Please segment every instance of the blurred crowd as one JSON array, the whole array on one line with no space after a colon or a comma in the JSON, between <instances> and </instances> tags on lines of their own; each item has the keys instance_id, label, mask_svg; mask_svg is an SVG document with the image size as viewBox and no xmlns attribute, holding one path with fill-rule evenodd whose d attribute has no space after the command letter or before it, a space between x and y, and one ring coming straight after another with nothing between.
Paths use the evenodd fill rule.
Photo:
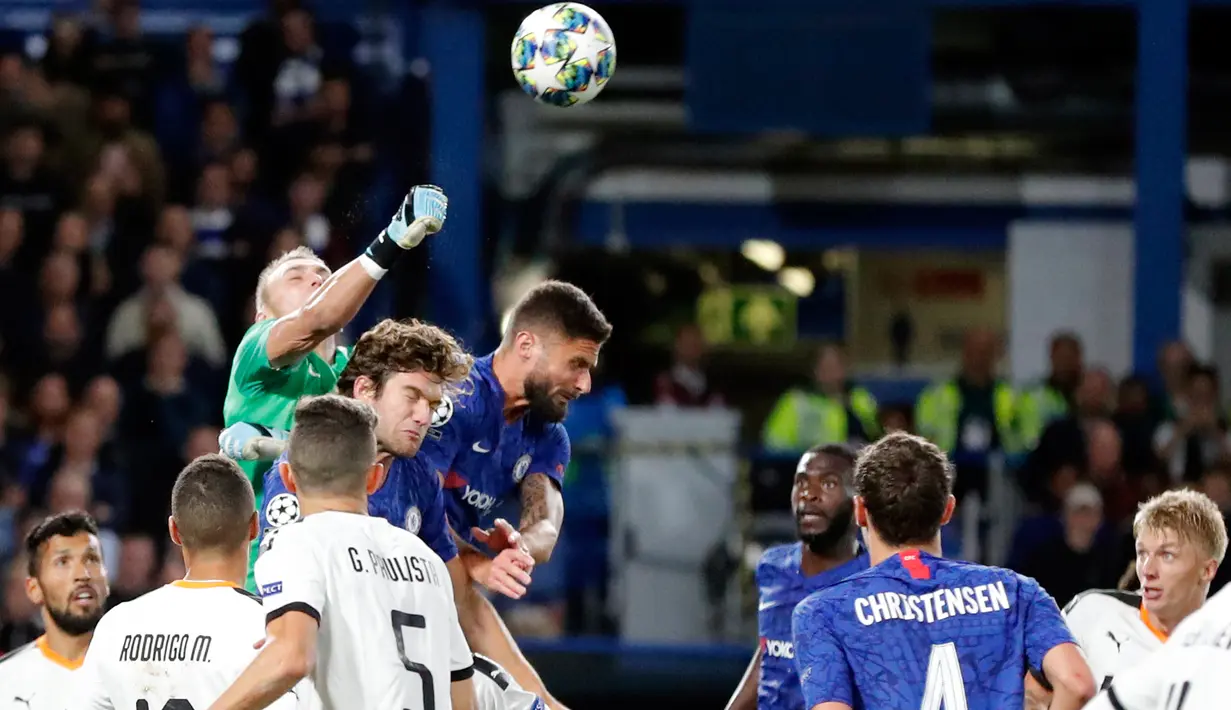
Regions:
<instances>
[{"instance_id":1,"label":"blurred crowd","mask_svg":"<svg viewBox=\"0 0 1231 710\"><path fill-rule=\"evenodd\" d=\"M216 450L229 357L252 317L252 288L259 270L271 257L305 244L334 264L354 256L350 233L359 229L352 209L372 181L374 151L370 131L360 123L352 88L362 81L345 52L330 52L310 12L291 2L276 2L269 15L255 19L239 38L239 54L231 64L216 61L212 31L202 26L172 37L145 37L136 1L111 0L89 15L55 17L37 57L21 41L0 41L0 339L0 557L7 583L0 619L0 653L36 635L22 588L21 538L30 523L49 513L79 507L93 512L103 527L119 601L183 573L175 550L165 550L165 510L174 471L197 455Z\"/></svg>"},{"instance_id":2,"label":"blurred crowd","mask_svg":"<svg viewBox=\"0 0 1231 710\"><path fill-rule=\"evenodd\" d=\"M1050 368L1043 381L1016 387L996 375L1002 352L997 335L974 329L964 336L960 368L952 377L929 383L914 402L879 404L869 390L850 382L845 351L835 344L819 348L811 382L781 393L761 431L762 452L769 456L793 456L816 444L872 441L886 431L905 430L924 435L949 452L955 468L959 518L947 529L946 552L1006 565L1035 578L1062 604L1085 589L1117 587L1135 556L1130 524L1140 502L1173 487L1194 487L1204 492L1227 514L1231 514L1231 430L1218 370L1197 361L1184 342L1167 343L1158 354L1155 378L1129 376L1117 381L1104 367L1085 361L1081 339L1074 333L1055 333L1049 344ZM705 345L699 330L690 326L677 332L674 365L658 377L658 402L681 406L709 406L722 403L722 394L712 391L704 367ZM976 513L984 527L1006 526L1007 532L998 550L993 535L979 535L987 544L977 550L961 550L960 519L972 497L982 502ZM1212 585L1219 589L1231 575L1231 568L1224 566Z\"/></svg>"}]
</instances>

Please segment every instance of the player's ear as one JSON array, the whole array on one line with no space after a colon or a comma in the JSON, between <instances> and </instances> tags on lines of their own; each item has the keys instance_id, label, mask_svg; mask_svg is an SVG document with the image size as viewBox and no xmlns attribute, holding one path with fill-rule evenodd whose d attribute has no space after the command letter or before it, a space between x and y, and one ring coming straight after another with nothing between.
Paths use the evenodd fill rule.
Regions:
<instances>
[{"instance_id":1,"label":"player's ear","mask_svg":"<svg viewBox=\"0 0 1231 710\"><path fill-rule=\"evenodd\" d=\"M182 539L173 516L168 516L168 527L169 535L174 544L182 547Z\"/></svg>"},{"instance_id":2,"label":"player's ear","mask_svg":"<svg viewBox=\"0 0 1231 710\"><path fill-rule=\"evenodd\" d=\"M369 404L374 402L376 398L376 383L369 377L365 375L360 375L354 382L352 395L357 399Z\"/></svg>"},{"instance_id":3,"label":"player's ear","mask_svg":"<svg viewBox=\"0 0 1231 710\"><path fill-rule=\"evenodd\" d=\"M953 495L949 495L947 499L944 511L941 520L941 526L947 525L949 522L955 510L956 504L956 500Z\"/></svg>"},{"instance_id":4,"label":"player's ear","mask_svg":"<svg viewBox=\"0 0 1231 710\"><path fill-rule=\"evenodd\" d=\"M278 464L279 472L279 476L284 485L290 493L297 494L297 487L290 467L289 462L284 461Z\"/></svg>"},{"instance_id":5,"label":"player's ear","mask_svg":"<svg viewBox=\"0 0 1231 710\"><path fill-rule=\"evenodd\" d=\"M853 500L854 508L854 516L855 524L860 528L868 528L867 517L867 511L864 499L860 496L855 496Z\"/></svg>"},{"instance_id":6,"label":"player's ear","mask_svg":"<svg viewBox=\"0 0 1231 710\"><path fill-rule=\"evenodd\" d=\"M516 347L516 352L522 357L527 359L532 356L536 343L536 336L530 331L523 330L518 332L514 335Z\"/></svg>"},{"instance_id":7,"label":"player's ear","mask_svg":"<svg viewBox=\"0 0 1231 710\"><path fill-rule=\"evenodd\" d=\"M1204 583L1210 583L1215 576L1219 565L1217 561L1209 558L1203 566L1201 578Z\"/></svg>"},{"instance_id":8,"label":"player's ear","mask_svg":"<svg viewBox=\"0 0 1231 710\"><path fill-rule=\"evenodd\" d=\"M36 606L41 606L44 602L44 598L41 586L34 577L27 577L26 582L26 594L29 601Z\"/></svg>"},{"instance_id":9,"label":"player's ear","mask_svg":"<svg viewBox=\"0 0 1231 710\"><path fill-rule=\"evenodd\" d=\"M386 470L384 465L380 463L374 463L367 473L366 480L366 490L368 495L372 495L381 488L384 483L386 476Z\"/></svg>"},{"instance_id":10,"label":"player's ear","mask_svg":"<svg viewBox=\"0 0 1231 710\"><path fill-rule=\"evenodd\" d=\"M250 542L258 537L259 533L259 518L258 513L254 511L250 516L248 534L248 541Z\"/></svg>"}]
</instances>

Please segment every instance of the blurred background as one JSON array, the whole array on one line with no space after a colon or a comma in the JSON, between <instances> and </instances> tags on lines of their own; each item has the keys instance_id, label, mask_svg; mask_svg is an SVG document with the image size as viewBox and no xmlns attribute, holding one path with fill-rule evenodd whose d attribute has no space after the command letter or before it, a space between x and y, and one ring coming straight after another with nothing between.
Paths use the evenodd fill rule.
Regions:
<instances>
[{"instance_id":1,"label":"blurred background","mask_svg":"<svg viewBox=\"0 0 1231 710\"><path fill-rule=\"evenodd\" d=\"M116 602L184 574L164 529L169 488L181 464L216 447L229 357L251 319L255 276L267 259L305 243L336 267L354 256L385 223L409 184L442 184L452 201L448 227L386 277L350 335L389 315L430 317L480 353L494 346L505 309L543 277L567 279L589 290L616 326L592 394L572 405L564 535L551 563L537 568L530 598L502 608L555 695L575 706L601 708L670 694L715 706L727 699L756 645L754 564L766 546L794 539L788 492L798 453L814 444L875 439L883 430L913 429L949 449L957 465L960 515L945 531L948 554L1008 566L1036 577L1062 604L1083 588L1114 586L1133 554L1127 525L1138 501L1172 486L1197 486L1231 511L1231 439L1219 373L1231 371L1231 147L1225 127L1231 120L1231 1L1097 0L1037 3L1002 0L716 0L592 3L616 33L620 68L595 102L565 110L537 105L518 90L507 61L513 32L535 3L460 1L0 0L0 554L6 585L0 612L0 653L38 635L37 615L24 599L20 536L46 512L84 506L103 523Z\"/></svg>"}]
</instances>

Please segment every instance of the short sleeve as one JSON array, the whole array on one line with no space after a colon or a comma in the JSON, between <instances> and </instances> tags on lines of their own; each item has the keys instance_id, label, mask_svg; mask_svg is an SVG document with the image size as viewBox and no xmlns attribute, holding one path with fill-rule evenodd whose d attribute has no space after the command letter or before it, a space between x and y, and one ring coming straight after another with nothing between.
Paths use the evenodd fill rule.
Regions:
<instances>
[{"instance_id":1,"label":"short sleeve","mask_svg":"<svg viewBox=\"0 0 1231 710\"><path fill-rule=\"evenodd\" d=\"M1024 614L1021 621L1024 631L1024 640L1026 659L1030 669L1041 674L1043 659L1050 650L1062 644L1075 642L1073 636L1065 622L1054 599L1031 578L1019 576L1019 596L1023 601Z\"/></svg>"},{"instance_id":2,"label":"short sleeve","mask_svg":"<svg viewBox=\"0 0 1231 710\"><path fill-rule=\"evenodd\" d=\"M446 606L450 628L449 657L450 663L451 681L455 682L468 679L474 674L474 657L461 628L454 599L454 591L451 577L447 568L442 564L439 571L442 580L446 580L448 597L446 601Z\"/></svg>"},{"instance_id":3,"label":"short sleeve","mask_svg":"<svg viewBox=\"0 0 1231 710\"><path fill-rule=\"evenodd\" d=\"M569 463L571 456L570 439L564 427L559 424L551 424L545 435L545 439L542 445L536 449L526 475L539 474L545 474L559 485L562 485L565 470Z\"/></svg>"},{"instance_id":4,"label":"short sleeve","mask_svg":"<svg viewBox=\"0 0 1231 710\"><path fill-rule=\"evenodd\" d=\"M421 512L422 520L418 536L446 563L458 555L457 546L446 520L445 504L441 482L434 472L430 470L423 472L415 472L417 480L416 485L420 487Z\"/></svg>"},{"instance_id":5,"label":"short sleeve","mask_svg":"<svg viewBox=\"0 0 1231 710\"><path fill-rule=\"evenodd\" d=\"M819 601L815 596L806 599L797 606L792 616L792 633L796 664L807 709L825 702L839 702L854 707L853 677L841 645L826 617Z\"/></svg>"},{"instance_id":6,"label":"short sleeve","mask_svg":"<svg viewBox=\"0 0 1231 710\"><path fill-rule=\"evenodd\" d=\"M307 614L319 622L325 606L325 584L320 565L316 564L309 546L309 539L301 531L289 529L280 532L276 539L266 541L265 549L256 561L254 573L257 587L266 611L266 624L270 623L289 612L296 611Z\"/></svg>"},{"instance_id":7,"label":"short sleeve","mask_svg":"<svg viewBox=\"0 0 1231 710\"><path fill-rule=\"evenodd\" d=\"M110 647L108 630L110 625L105 617L97 625L89 647L79 671L74 674L75 700L71 707L86 710L114 710L114 705L104 681L106 674L104 663L109 654L106 649Z\"/></svg>"},{"instance_id":8,"label":"short sleeve","mask_svg":"<svg viewBox=\"0 0 1231 710\"><path fill-rule=\"evenodd\" d=\"M244 335L236 351L232 369L232 379L240 392L247 395L278 388L290 379L294 367L273 368L268 358L267 343L269 335L276 320L266 319L251 326Z\"/></svg>"}]
</instances>

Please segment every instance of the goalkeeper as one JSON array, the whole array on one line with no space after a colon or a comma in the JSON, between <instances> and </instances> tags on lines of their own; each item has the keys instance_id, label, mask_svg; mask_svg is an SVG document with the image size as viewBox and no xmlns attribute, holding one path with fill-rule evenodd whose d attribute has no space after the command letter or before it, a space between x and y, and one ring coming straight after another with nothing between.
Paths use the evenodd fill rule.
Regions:
<instances>
[{"instance_id":1,"label":"goalkeeper","mask_svg":"<svg viewBox=\"0 0 1231 710\"><path fill-rule=\"evenodd\" d=\"M422 184L411 189L389 224L361 255L333 274L319 257L304 246L286 253L267 265L258 278L255 297L256 306L255 323L246 331L233 360L224 406L224 421L227 426L243 423L265 428L267 433L291 430L294 409L299 398L334 392L338 376L348 363L349 351L337 345L336 336L347 325L400 255L443 227L447 210L447 197L439 187ZM255 490L257 510L263 505L263 473L267 463L239 461ZM251 545L247 584L249 591L255 592L252 568L259 549L255 540ZM233 443L225 432L219 443L225 454Z\"/></svg>"}]
</instances>

